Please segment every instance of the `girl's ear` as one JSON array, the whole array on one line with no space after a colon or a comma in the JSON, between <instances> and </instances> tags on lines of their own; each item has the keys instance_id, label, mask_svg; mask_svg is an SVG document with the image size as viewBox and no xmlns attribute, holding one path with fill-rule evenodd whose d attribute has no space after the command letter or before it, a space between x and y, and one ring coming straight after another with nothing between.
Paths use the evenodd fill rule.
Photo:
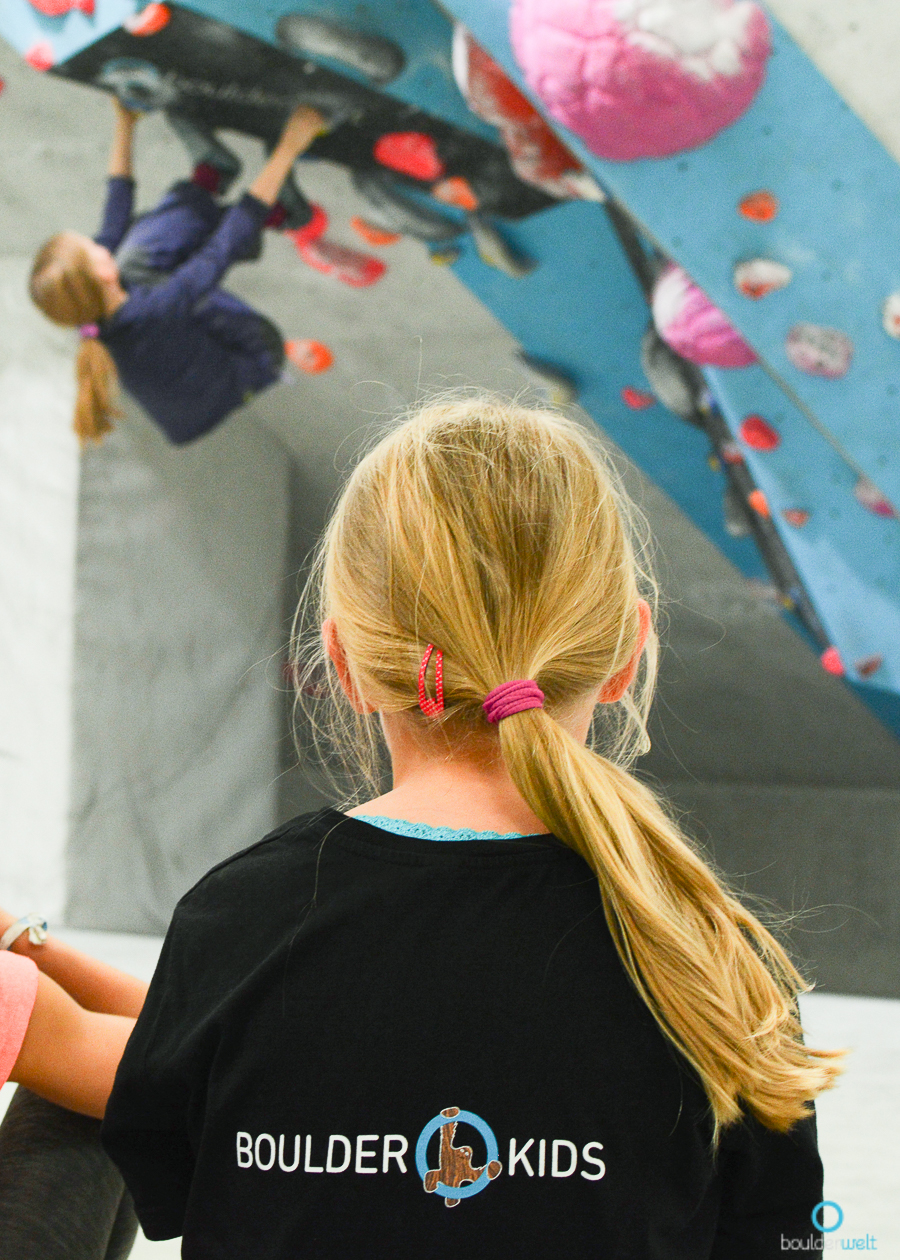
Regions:
<instances>
[{"instance_id":1,"label":"girl's ear","mask_svg":"<svg viewBox=\"0 0 900 1260\"><path fill-rule=\"evenodd\" d=\"M325 649L335 668L341 686L355 712L359 714L375 713L375 707L367 703L360 697L352 679L345 651L339 637L335 620L329 617L322 625L322 636Z\"/></svg>"},{"instance_id":2,"label":"girl's ear","mask_svg":"<svg viewBox=\"0 0 900 1260\"><path fill-rule=\"evenodd\" d=\"M614 703L621 700L634 680L651 627L651 611L647 602L642 599L637 602L640 625L638 641L631 658L624 668L607 680L600 689L598 699L600 703Z\"/></svg>"}]
</instances>

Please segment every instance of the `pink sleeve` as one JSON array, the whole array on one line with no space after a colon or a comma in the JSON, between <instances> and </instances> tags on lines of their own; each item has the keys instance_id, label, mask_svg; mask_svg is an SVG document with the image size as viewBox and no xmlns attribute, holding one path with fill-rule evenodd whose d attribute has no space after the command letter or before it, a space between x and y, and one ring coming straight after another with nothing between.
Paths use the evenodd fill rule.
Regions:
<instances>
[{"instance_id":1,"label":"pink sleeve","mask_svg":"<svg viewBox=\"0 0 900 1260\"><path fill-rule=\"evenodd\" d=\"M31 959L3 950L0 954L0 1085L6 1083L18 1057L27 1029L36 997L39 971Z\"/></svg>"}]
</instances>

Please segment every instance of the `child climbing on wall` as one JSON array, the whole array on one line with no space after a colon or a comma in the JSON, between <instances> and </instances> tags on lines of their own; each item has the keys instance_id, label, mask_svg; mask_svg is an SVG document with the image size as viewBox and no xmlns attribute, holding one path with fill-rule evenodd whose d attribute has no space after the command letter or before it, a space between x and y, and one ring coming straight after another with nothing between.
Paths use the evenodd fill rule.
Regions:
<instances>
[{"instance_id":1,"label":"child climbing on wall","mask_svg":"<svg viewBox=\"0 0 900 1260\"><path fill-rule=\"evenodd\" d=\"M562 416L482 397L427 406L390 432L354 469L330 522L299 623L314 625L325 651L311 660L302 633L294 656L299 685L327 666L343 732L361 734L361 762L375 787L373 745L382 734L393 772L392 789L344 812L329 808L295 820L213 870L181 901L107 1109L103 1139L122 1170L149 1238L184 1235L184 1256L428 1260L628 1257L632 1260L769 1260L820 1239L811 1216L823 1196L812 1099L836 1080L840 1055L804 1046L796 1001L805 984L773 936L719 881L652 791L628 771L630 756L646 747L645 720L654 674L653 590L629 526L631 513L595 440ZM585 746L593 718L602 713L600 745Z\"/></svg>"},{"instance_id":2,"label":"child climbing on wall","mask_svg":"<svg viewBox=\"0 0 900 1260\"><path fill-rule=\"evenodd\" d=\"M261 229L266 225L316 231L315 214L291 180L292 165L326 126L321 115L305 105L295 109L264 168L238 202L227 209L217 200L240 171L232 153L185 117L169 118L196 162L191 179L177 183L154 210L133 220L132 136L137 116L115 99L116 125L110 160L108 194L101 231L94 241L70 230L54 235L37 254L29 283L32 300L56 323L80 328L82 339L76 366L77 392L74 427L82 443L99 440L112 428L116 376L174 443L182 444L201 437L242 404L280 378L284 360L283 337L272 322L218 285L231 264L259 255Z\"/></svg>"},{"instance_id":3,"label":"child climbing on wall","mask_svg":"<svg viewBox=\"0 0 900 1260\"><path fill-rule=\"evenodd\" d=\"M20 1085L0 1126L0 1255L18 1260L123 1260L130 1252L138 1225L121 1177L100 1146L99 1127L122 1051L144 1000L146 984L84 954L46 933L46 925L37 914L18 919L0 908L0 1086L10 1079Z\"/></svg>"}]
</instances>

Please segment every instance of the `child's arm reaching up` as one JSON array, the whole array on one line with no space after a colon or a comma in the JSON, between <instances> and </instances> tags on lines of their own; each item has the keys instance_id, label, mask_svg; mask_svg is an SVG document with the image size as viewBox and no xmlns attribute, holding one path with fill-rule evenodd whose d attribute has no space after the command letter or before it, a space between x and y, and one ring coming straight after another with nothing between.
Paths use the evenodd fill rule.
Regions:
<instances>
[{"instance_id":1,"label":"child's arm reaching up","mask_svg":"<svg viewBox=\"0 0 900 1260\"><path fill-rule=\"evenodd\" d=\"M154 311L160 314L166 311L188 310L217 284L232 263L246 254L249 246L261 229L266 216L297 157L309 147L325 125L323 117L309 106L299 106L290 117L280 139L263 169L251 185L246 195L225 214L219 226L203 247L164 282L140 295L142 311Z\"/></svg>"},{"instance_id":2,"label":"child's arm reaching up","mask_svg":"<svg viewBox=\"0 0 900 1260\"><path fill-rule=\"evenodd\" d=\"M132 170L133 133L139 114L124 107L117 98L113 98L116 120L108 167L109 184L102 225L95 240L114 254L130 224L133 206L134 185Z\"/></svg>"}]
</instances>

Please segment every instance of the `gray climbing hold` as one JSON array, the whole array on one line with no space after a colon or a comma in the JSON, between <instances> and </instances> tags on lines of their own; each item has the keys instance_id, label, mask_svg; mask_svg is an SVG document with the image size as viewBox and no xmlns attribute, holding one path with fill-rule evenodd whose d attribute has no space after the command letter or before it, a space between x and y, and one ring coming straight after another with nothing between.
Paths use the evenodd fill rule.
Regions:
<instances>
[{"instance_id":1,"label":"gray climbing hold","mask_svg":"<svg viewBox=\"0 0 900 1260\"><path fill-rule=\"evenodd\" d=\"M404 191L394 177L377 174L365 174L356 172L353 177L354 186L367 199L369 206L366 211L366 218L378 227L412 236L427 242L449 241L461 235L467 228L461 220L431 208Z\"/></svg>"},{"instance_id":2,"label":"gray climbing hold","mask_svg":"<svg viewBox=\"0 0 900 1260\"><path fill-rule=\"evenodd\" d=\"M279 42L291 51L316 57L323 57L339 61L363 75L374 84L385 85L398 76L405 67L405 57L402 49L394 42L379 36L370 35L335 21L303 14L286 14L277 22L276 33Z\"/></svg>"},{"instance_id":3,"label":"gray climbing hold","mask_svg":"<svg viewBox=\"0 0 900 1260\"><path fill-rule=\"evenodd\" d=\"M516 279L522 278L531 273L538 265L536 260L526 258L514 251L491 221L479 214L473 213L467 217L479 257L486 264Z\"/></svg>"},{"instance_id":4,"label":"gray climbing hold","mask_svg":"<svg viewBox=\"0 0 900 1260\"><path fill-rule=\"evenodd\" d=\"M577 400L578 392L574 381L564 372L556 366L522 351L517 351L517 357L522 363L538 380L545 392L549 403L557 407L569 405Z\"/></svg>"},{"instance_id":5,"label":"gray climbing hold","mask_svg":"<svg viewBox=\"0 0 900 1260\"><path fill-rule=\"evenodd\" d=\"M163 108L174 103L178 94L177 88L151 63L137 58L114 58L103 64L95 80L98 86L114 93L126 108L145 112Z\"/></svg>"},{"instance_id":6,"label":"gray climbing hold","mask_svg":"<svg viewBox=\"0 0 900 1260\"><path fill-rule=\"evenodd\" d=\"M640 355L642 367L653 392L662 405L687 422L701 427L702 400L705 392L705 381L699 368L683 359L665 343L651 323L642 339Z\"/></svg>"},{"instance_id":7,"label":"gray climbing hold","mask_svg":"<svg viewBox=\"0 0 900 1260\"><path fill-rule=\"evenodd\" d=\"M728 485L723 496L723 511L725 532L732 538L744 538L753 534L745 500L733 485Z\"/></svg>"}]
</instances>

